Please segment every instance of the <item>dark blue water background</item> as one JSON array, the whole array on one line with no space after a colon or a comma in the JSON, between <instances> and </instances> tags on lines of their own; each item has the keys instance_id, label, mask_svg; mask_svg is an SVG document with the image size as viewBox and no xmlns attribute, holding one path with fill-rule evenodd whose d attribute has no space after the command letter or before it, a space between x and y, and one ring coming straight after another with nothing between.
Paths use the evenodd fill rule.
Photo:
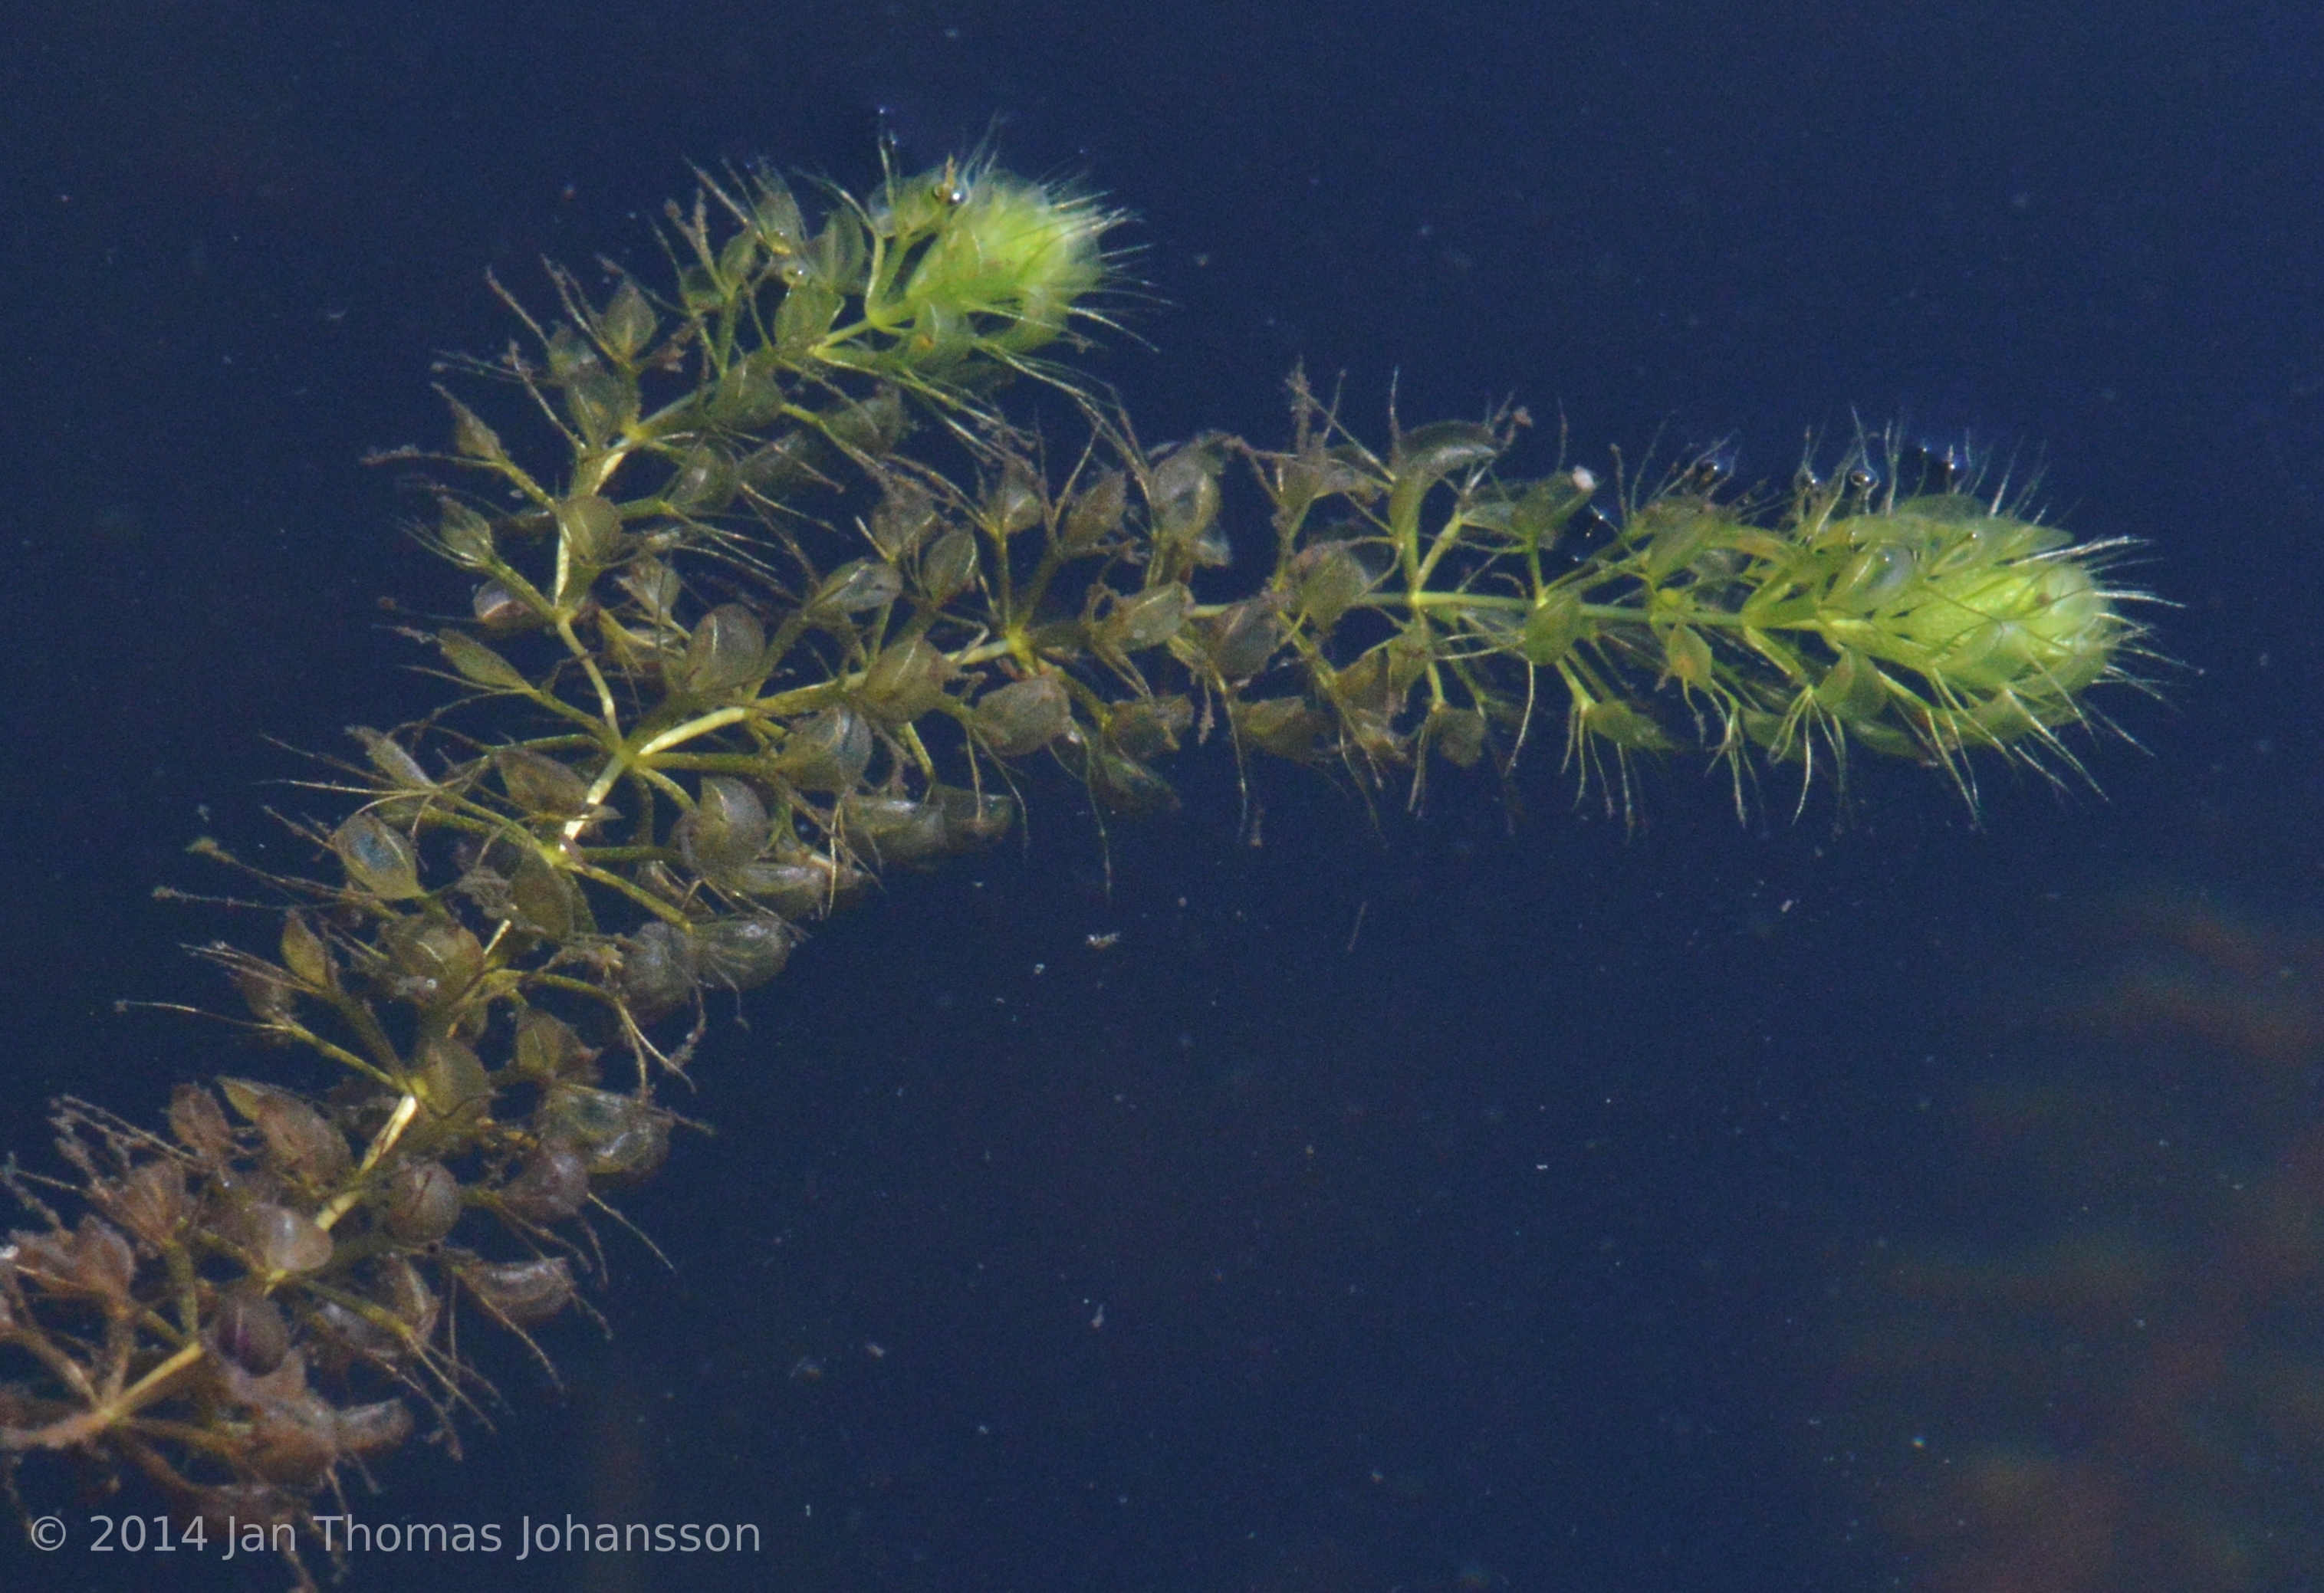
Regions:
<instances>
[{"instance_id":1,"label":"dark blue water background","mask_svg":"<svg viewBox=\"0 0 2324 1593\"><path fill-rule=\"evenodd\" d=\"M1139 216L1137 271L1159 302L1102 361L1151 438L1219 426L1269 436L1287 368L1344 373L1354 420L1468 415L1513 393L1582 457L1732 440L1746 474L1788 475L1808 432L1844 437L1857 416L2047 467L2046 503L2080 533L2142 539L2171 702L2108 704L2141 744L2090 751L2105 798L1992 778L1980 832L1941 784L1911 769L1865 773L1844 830L1821 801L1737 824L1722 782L1680 765L1648 774L1642 833L1582 811L1544 757L1514 832L1485 789L1443 782L1428 818L1373 828L1341 793L1269 769L1263 849L1236 847L1231 772L1197 772L1185 818L1117 836L1110 900L1091 829L1069 790L1035 806L1033 844L909 883L824 934L706 1050L697 1110L718 1127L632 1202L674 1269L617 1238L611 1342L571 1321L551 1331L565 1388L488 1348L511 1405L457 1466L420 1449L385 1466L370 1518L750 1520L770 1545L757 1561L471 1566L366 1559L354 1585L925 1589L1858 1589L1913 1572L1859 1514L1855 1458L1828 1443L1830 1334L1873 1249L1957 1180L1929 1103L1994 1054L2004 994L2067 975L2120 891L2201 892L2294 924L2315 918L2324 402L2324 26L2292 5L1697 5L141 4L93 0L17 16L0 69L0 419L9 459L1 517L0 1143L38 1156L44 1098L71 1091L143 1115L180 1079L272 1066L214 1028L112 1004L222 999L177 943L250 930L229 914L151 902L154 884L216 885L180 849L197 833L303 862L264 813L349 723L392 723L433 700L375 600L445 611L465 594L395 529L398 499L362 452L441 435L429 356L506 336L484 272L533 290L539 258L650 260L645 221L698 163L761 156L862 183L882 116L915 159L987 132L1020 168L1082 171ZM34 1555L0 1532L0 1585L275 1587L274 1569Z\"/></svg>"}]
</instances>

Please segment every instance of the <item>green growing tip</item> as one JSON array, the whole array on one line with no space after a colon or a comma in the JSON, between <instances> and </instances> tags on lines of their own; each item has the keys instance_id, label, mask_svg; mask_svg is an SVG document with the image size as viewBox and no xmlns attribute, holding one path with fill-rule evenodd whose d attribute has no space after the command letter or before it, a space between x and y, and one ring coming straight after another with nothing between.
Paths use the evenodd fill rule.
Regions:
<instances>
[{"instance_id":1,"label":"green growing tip","mask_svg":"<svg viewBox=\"0 0 2324 1593\"><path fill-rule=\"evenodd\" d=\"M1077 306L1103 285L1107 272L1102 244L1120 217L1093 199L1019 178L989 165L965 168L950 164L905 183L930 199L911 213L929 223L929 240L902 283L896 299L926 330L997 322L991 346L1022 353L1056 337Z\"/></svg>"},{"instance_id":2,"label":"green growing tip","mask_svg":"<svg viewBox=\"0 0 2324 1593\"><path fill-rule=\"evenodd\" d=\"M835 306L843 295L860 298L861 319L842 322L816 345L822 357L924 378L978 355L1007 364L1064 334L1073 316L1095 316L1087 300L1106 287L1111 274L1103 240L1124 218L1087 193L1015 176L977 154L914 175L891 174L866 202L849 201L854 224L869 236L859 265L853 251L825 247L825 259L848 262L845 271L807 265L822 281L810 286Z\"/></svg>"}]
</instances>

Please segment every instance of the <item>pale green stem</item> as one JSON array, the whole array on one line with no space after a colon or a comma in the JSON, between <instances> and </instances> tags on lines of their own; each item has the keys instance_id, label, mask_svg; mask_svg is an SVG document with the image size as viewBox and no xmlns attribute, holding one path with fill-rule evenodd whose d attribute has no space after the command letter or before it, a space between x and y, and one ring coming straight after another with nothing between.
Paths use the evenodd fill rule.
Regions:
<instances>
[{"instance_id":1,"label":"pale green stem","mask_svg":"<svg viewBox=\"0 0 2324 1593\"><path fill-rule=\"evenodd\" d=\"M362 1196L361 1182L401 1138L415 1117L420 1104L417 1096L407 1091L401 1095L395 1111L371 1143L350 1184L329 1201L316 1216L317 1225L327 1230L358 1203Z\"/></svg>"},{"instance_id":2,"label":"pale green stem","mask_svg":"<svg viewBox=\"0 0 2324 1593\"><path fill-rule=\"evenodd\" d=\"M569 616L560 614L558 622L558 632L572 654L581 664L595 692L605 724L615 737L621 734L618 709L608 685L592 656L583 648L572 628ZM561 565L565 557L563 539L560 538L559 561Z\"/></svg>"},{"instance_id":3,"label":"pale green stem","mask_svg":"<svg viewBox=\"0 0 2324 1593\"><path fill-rule=\"evenodd\" d=\"M612 757L588 789L585 801L585 812L566 822L563 832L566 842L574 843L590 821L587 811L600 806L625 773L647 758L750 717L754 707L737 705L715 710L658 734L635 749L625 745Z\"/></svg>"}]
</instances>

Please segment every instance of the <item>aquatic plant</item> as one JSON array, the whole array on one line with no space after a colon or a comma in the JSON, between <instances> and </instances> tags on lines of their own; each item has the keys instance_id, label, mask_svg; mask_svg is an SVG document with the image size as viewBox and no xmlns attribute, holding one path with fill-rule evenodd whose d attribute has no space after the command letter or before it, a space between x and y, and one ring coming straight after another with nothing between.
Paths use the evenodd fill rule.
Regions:
<instances>
[{"instance_id":1,"label":"aquatic plant","mask_svg":"<svg viewBox=\"0 0 2324 1593\"><path fill-rule=\"evenodd\" d=\"M605 1266L596 1229L666 1156L679 1120L659 1091L696 1060L707 996L772 980L808 925L890 873L991 843L1011 828L1022 788L1065 775L1104 814L1148 813L1175 801L1159 765L1189 741L1327 770L1360 790L1419 799L1431 765L1512 772L1535 741L1562 740L1565 765L1626 800L1636 758L1696 748L1729 764L1741 800L1759 766L1840 767L1853 750L1921 760L1971 795L1977 754L2070 769L2063 735L2137 636L2088 547L1876 438L1773 496L1738 495L1709 460L1609 492L1587 467L1510 474L1522 411L1400 428L1370 446L1300 380L1281 446L1211 434L1158 447L1059 358L1102 320L1113 211L975 160L807 209L770 170L721 174L667 214L668 282L550 273L555 305L500 356L456 365L449 451L390 454L427 505L419 539L473 580L473 619L417 635L450 689L436 713L392 731L363 730L305 836L324 865L314 879L262 871L209 841L197 849L261 882L280 917L269 944L204 948L238 987L255 1038L320 1059L337 1081L320 1091L243 1076L179 1087L159 1129L75 1100L55 1109L64 1179L8 1175L36 1222L0 1249L0 1452L60 1452L150 1480L183 1520L281 1533L287 1553L348 1471L426 1427L454 1445L463 1412L490 1397L450 1331L463 1314L534 1340ZM995 395L1027 378L1065 402L1072 443L1012 424ZM1246 495L1266 517L1236 544L1226 526Z\"/></svg>"}]
</instances>

